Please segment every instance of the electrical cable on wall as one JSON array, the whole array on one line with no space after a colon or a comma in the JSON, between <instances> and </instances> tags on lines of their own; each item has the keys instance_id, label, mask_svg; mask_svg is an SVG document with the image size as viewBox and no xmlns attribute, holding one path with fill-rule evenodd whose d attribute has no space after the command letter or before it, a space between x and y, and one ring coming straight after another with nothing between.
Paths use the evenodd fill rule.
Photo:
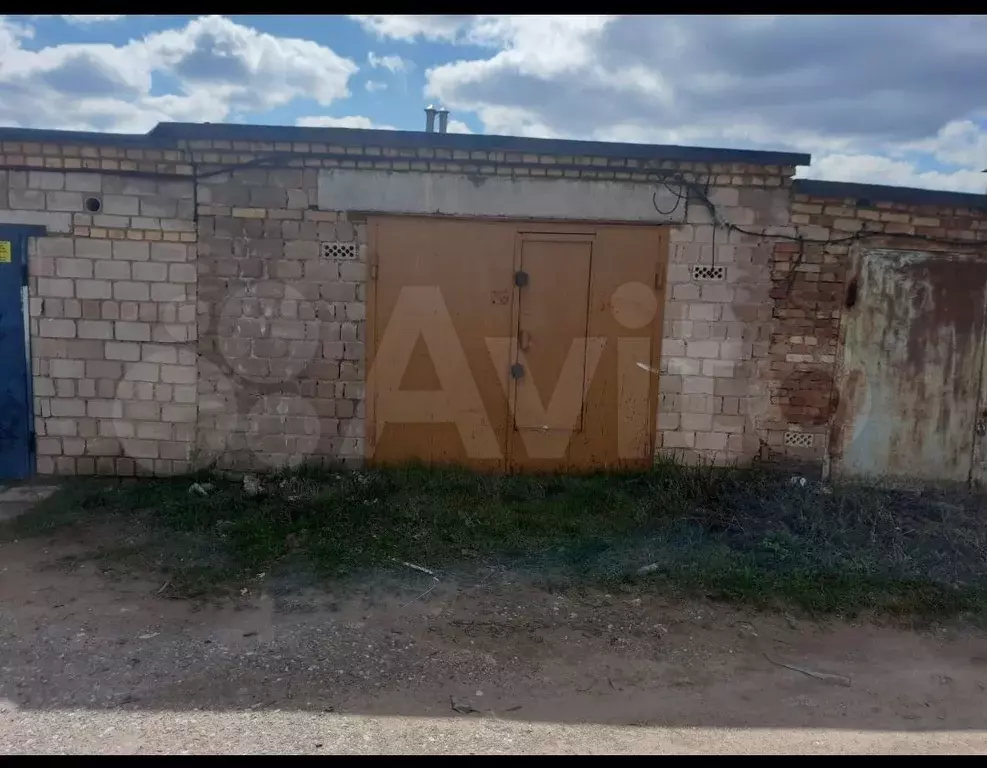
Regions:
<instances>
[{"instance_id":1,"label":"electrical cable on wall","mask_svg":"<svg viewBox=\"0 0 987 768\"><path fill-rule=\"evenodd\" d=\"M645 171L654 175L658 184L674 197L675 201L669 210L663 210L658 203L658 189L652 195L653 208L663 217L671 216L684 205L682 224L688 219L689 206L695 200L701 203L710 214L713 227L714 246L712 260L715 264L715 240L717 227L761 239L770 238L813 245L829 246L854 243L865 239L882 238L908 239L952 247L967 248L984 248L987 244L986 240L961 240L911 233L889 233L862 230L842 237L812 238L801 235L773 234L766 231L756 232L729 222L719 214L716 205L708 198L712 177L708 176L703 184L684 178L682 172L650 168ZM191 166L192 173L188 175L168 172L94 169L85 168L73 169L73 173L88 173L187 181L195 182L204 179L248 169L269 167L304 168L293 164L301 160L296 152L272 152L248 160L229 164L199 163L188 157L185 163ZM359 156L334 153L306 153L304 157L310 159L333 159L356 161ZM0 170L26 171L59 170L36 166L18 165L0 165ZM508 166L529 167L528 163L503 163ZM213 166L208 170L200 170L201 165Z\"/></svg>"},{"instance_id":2,"label":"electrical cable on wall","mask_svg":"<svg viewBox=\"0 0 987 768\"><path fill-rule=\"evenodd\" d=\"M790 294L793 287L797 271L801 265L805 254L805 240L800 238L799 241L799 251L791 267L787 278L785 294L787 296Z\"/></svg>"},{"instance_id":3,"label":"electrical cable on wall","mask_svg":"<svg viewBox=\"0 0 987 768\"><path fill-rule=\"evenodd\" d=\"M914 233L888 233L877 231L859 231L842 237L812 238L803 235L773 234L766 231L756 232L732 223L722 217L708 195L710 181L708 177L704 186L687 179L679 171L651 171L658 176L657 182L676 198L675 204L668 213L663 211L657 205L657 190L652 197L655 209L660 215L671 215L685 199L687 207L690 198L695 198L709 211L714 229L720 227L746 235L762 239L771 238L807 244L816 244L825 246L847 244L867 239L880 238L892 238L911 239L953 247L980 248L987 246L987 241L951 239Z\"/></svg>"}]
</instances>

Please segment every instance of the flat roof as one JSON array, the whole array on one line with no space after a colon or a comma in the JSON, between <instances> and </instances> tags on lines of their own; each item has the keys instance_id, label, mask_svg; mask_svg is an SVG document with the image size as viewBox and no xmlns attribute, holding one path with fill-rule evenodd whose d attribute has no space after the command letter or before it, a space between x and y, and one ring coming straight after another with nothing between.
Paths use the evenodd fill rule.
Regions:
<instances>
[{"instance_id":1,"label":"flat roof","mask_svg":"<svg viewBox=\"0 0 987 768\"><path fill-rule=\"evenodd\" d=\"M987 209L987 193L979 194L882 185L839 182L810 179L795 179L792 186L793 192L818 197L841 198L852 198L858 201L887 202L909 205L924 205L928 206Z\"/></svg>"},{"instance_id":2,"label":"flat roof","mask_svg":"<svg viewBox=\"0 0 987 768\"><path fill-rule=\"evenodd\" d=\"M0 141L25 142L74 143L118 146L174 148L181 141L236 141L317 143L347 146L374 146L401 149L437 148L468 151L492 151L537 154L647 159L686 162L729 163L788 166L810 165L810 154L753 150L532 138L490 135L325 127L305 127L212 123L167 123L160 123L145 135L18 128L0 128Z\"/></svg>"}]
</instances>

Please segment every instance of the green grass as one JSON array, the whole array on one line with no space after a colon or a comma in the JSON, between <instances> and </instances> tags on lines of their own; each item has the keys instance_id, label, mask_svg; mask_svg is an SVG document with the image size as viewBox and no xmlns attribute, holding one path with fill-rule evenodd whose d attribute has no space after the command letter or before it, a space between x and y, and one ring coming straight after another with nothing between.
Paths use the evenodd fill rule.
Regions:
<instances>
[{"instance_id":1,"label":"green grass","mask_svg":"<svg viewBox=\"0 0 987 768\"><path fill-rule=\"evenodd\" d=\"M764 606L792 605L813 612L851 614L866 609L916 616L987 616L987 542L982 497L958 492L900 490L852 485L794 487L786 477L761 471L663 464L646 473L624 475L554 476L498 476L419 468L338 472L304 469L265 476L263 494L247 497L241 484L206 472L165 480L74 480L32 512L0 530L5 537L25 537L81 526L113 531L92 555L104 561L164 572L171 593L188 596L231 588L263 574L303 572L322 580L348 579L407 560L433 569L459 572L494 565L555 584L662 589ZM193 482L214 484L206 497L188 492Z\"/></svg>"}]
</instances>

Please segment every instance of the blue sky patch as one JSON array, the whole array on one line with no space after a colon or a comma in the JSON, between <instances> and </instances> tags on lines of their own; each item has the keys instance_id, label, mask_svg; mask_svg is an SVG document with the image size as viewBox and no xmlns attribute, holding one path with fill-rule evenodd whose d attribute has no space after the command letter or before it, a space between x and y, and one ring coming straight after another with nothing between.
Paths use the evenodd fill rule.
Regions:
<instances>
[{"instance_id":1,"label":"blue sky patch","mask_svg":"<svg viewBox=\"0 0 987 768\"><path fill-rule=\"evenodd\" d=\"M450 109L450 131L665 144L758 148L812 153L813 163L798 174L815 178L985 192L987 160L987 16L470 16L466 15L262 16L113 16L0 16L0 125L143 133L161 121L226 122L422 130L424 105L434 102Z\"/></svg>"}]
</instances>

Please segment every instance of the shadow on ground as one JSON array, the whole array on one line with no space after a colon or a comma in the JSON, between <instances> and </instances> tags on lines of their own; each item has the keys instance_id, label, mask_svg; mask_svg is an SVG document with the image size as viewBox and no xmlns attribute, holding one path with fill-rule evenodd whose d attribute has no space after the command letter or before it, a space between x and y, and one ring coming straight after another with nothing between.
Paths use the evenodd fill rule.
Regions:
<instances>
[{"instance_id":1,"label":"shadow on ground","mask_svg":"<svg viewBox=\"0 0 987 768\"><path fill-rule=\"evenodd\" d=\"M238 597L215 602L168 599L161 584L72 558L93 544L55 535L0 544L0 709L9 724L38 710L328 713L625 726L787 728L917 731L987 730L987 640L980 630L947 626L912 628L875 622L820 622L786 613L758 613L711 603L671 601L653 592L542 589L509 572L494 570L432 575L401 565L374 579L349 582L334 593L269 582L262 590L251 584ZM115 530L106 528L93 533L111 541Z\"/></svg>"}]
</instances>

